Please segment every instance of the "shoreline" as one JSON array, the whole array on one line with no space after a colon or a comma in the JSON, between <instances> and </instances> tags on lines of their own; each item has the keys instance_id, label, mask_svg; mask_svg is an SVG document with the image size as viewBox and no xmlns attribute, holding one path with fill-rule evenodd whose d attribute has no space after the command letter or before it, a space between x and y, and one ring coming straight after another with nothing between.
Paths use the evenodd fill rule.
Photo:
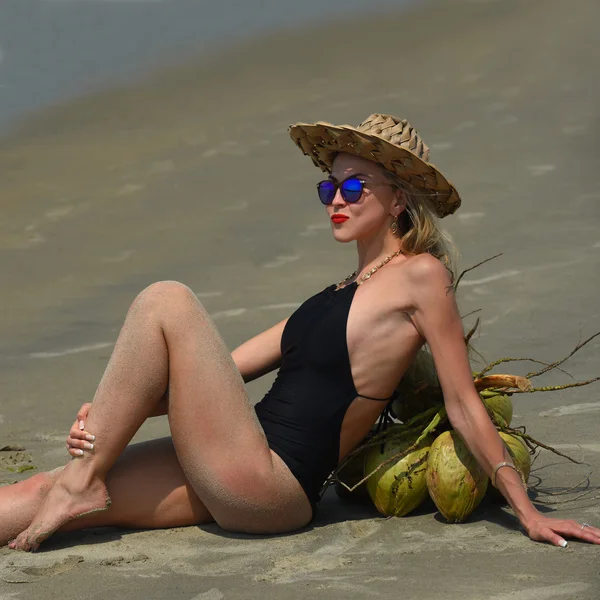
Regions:
<instances>
[{"instance_id":1,"label":"shoreline","mask_svg":"<svg viewBox=\"0 0 600 600\"><path fill-rule=\"evenodd\" d=\"M300 3L285 0L275 3L264 1L258 6L227 0L218 3L182 2L173 3L160 0L101 0L69 1L31 0L25 5L8 3L0 9L0 88L4 97L0 113L0 133L9 133L16 121L24 123L38 111L118 87L135 85L168 68L217 56L232 49L278 32L310 27L323 21L342 27L345 19L355 20L369 14L395 12L422 0L363 0L331 1L326 4L313 0Z\"/></svg>"}]
</instances>

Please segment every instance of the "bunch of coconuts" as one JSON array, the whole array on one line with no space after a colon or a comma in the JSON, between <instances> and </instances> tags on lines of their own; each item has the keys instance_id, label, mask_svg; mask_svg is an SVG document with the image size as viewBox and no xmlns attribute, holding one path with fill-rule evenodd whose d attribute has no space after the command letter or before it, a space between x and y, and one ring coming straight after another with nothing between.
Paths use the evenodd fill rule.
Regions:
<instances>
[{"instance_id":1,"label":"bunch of coconuts","mask_svg":"<svg viewBox=\"0 0 600 600\"><path fill-rule=\"evenodd\" d=\"M440 422L435 433L423 433L422 428L396 424L385 430L384 435L372 436L342 467L337 474L335 486L339 497L362 500L370 499L380 513L386 516L405 516L418 507L429 495L442 515L450 522L463 522L469 517L484 497L488 489L489 479L457 433ZM528 447L517 435L499 430L500 434L524 482L528 481L531 465L531 457ZM508 428L512 418L512 401L509 395L486 391L479 394L494 421Z\"/></svg>"},{"instance_id":2,"label":"bunch of coconuts","mask_svg":"<svg viewBox=\"0 0 600 600\"><path fill-rule=\"evenodd\" d=\"M405 516L418 507L429 495L442 515L450 522L461 522L467 519L487 493L497 502L503 496L489 484L489 480L457 432L452 429L447 417L441 388L430 352L424 347L401 381L390 411L397 421L382 432L372 431L359 447L350 453L334 472L326 485L333 482L339 497L347 499L372 501L380 513L387 516ZM575 353L599 335L598 331L577 345L569 354L551 364L529 358L502 358L473 373L474 385L481 400L505 445L526 486L531 468L531 456L540 446L574 462L578 462L555 449L534 439L522 429L511 428L513 413L512 395L519 393L546 392L582 386L598 381L600 377L556 386L533 387L531 379L558 368ZM489 373L497 365L515 361L530 361L545 366L524 376ZM468 350L472 350L470 340L478 325L478 321L465 337Z\"/></svg>"},{"instance_id":3,"label":"bunch of coconuts","mask_svg":"<svg viewBox=\"0 0 600 600\"><path fill-rule=\"evenodd\" d=\"M456 431L452 430L445 411L443 395L431 354L425 346L402 379L391 412L398 422L381 432L371 432L363 442L343 460L326 484L334 483L338 496L345 499L372 501L379 512L386 516L405 516L418 507L429 495L442 515L450 522L463 522L469 517L487 493L497 500L503 498L489 483L489 479ZM556 386L533 387L530 379L556 369L588 343L599 336L599 332L578 343L573 351L555 362L547 363L530 358L503 358L490 363L473 376L476 389L526 486L531 468L531 456L540 446L574 462L578 462L548 445L536 441L523 431L511 428L513 412L512 395L516 393L546 392L582 386L598 381L600 377ZM530 361L544 367L523 376L489 374L491 370L502 363ZM470 342L479 325L478 318L464 339L468 352L473 350ZM462 272L454 285L455 292L464 274L501 255L495 255Z\"/></svg>"}]
</instances>

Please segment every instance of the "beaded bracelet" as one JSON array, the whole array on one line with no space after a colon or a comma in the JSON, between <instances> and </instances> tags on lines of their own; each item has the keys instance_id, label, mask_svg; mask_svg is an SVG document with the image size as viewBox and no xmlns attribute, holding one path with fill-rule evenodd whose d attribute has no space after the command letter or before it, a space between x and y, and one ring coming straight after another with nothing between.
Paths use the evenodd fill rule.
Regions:
<instances>
[{"instance_id":1,"label":"beaded bracelet","mask_svg":"<svg viewBox=\"0 0 600 600\"><path fill-rule=\"evenodd\" d=\"M504 461L497 464L494 468L492 474L490 478L493 487L496 487L496 475L498 470L503 467L509 467L513 469L518 473L520 477L524 487L526 488L526 483L522 474L514 464L510 462Z\"/></svg>"}]
</instances>

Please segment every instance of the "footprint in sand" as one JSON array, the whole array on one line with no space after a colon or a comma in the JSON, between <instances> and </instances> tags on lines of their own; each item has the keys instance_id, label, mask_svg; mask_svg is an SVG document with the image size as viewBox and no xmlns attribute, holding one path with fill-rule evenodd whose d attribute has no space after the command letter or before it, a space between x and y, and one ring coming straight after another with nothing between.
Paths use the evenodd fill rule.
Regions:
<instances>
[{"instance_id":1,"label":"footprint in sand","mask_svg":"<svg viewBox=\"0 0 600 600\"><path fill-rule=\"evenodd\" d=\"M119 555L115 557L102 559L99 564L103 566L119 567L131 564L132 563L146 562L150 558L144 554L136 554L129 557Z\"/></svg>"},{"instance_id":2,"label":"footprint in sand","mask_svg":"<svg viewBox=\"0 0 600 600\"><path fill-rule=\"evenodd\" d=\"M9 583L30 583L40 578L44 578L69 571L84 560L83 556L74 555L70 555L62 561L46 566L20 566L9 564L5 567L0 567L0 580Z\"/></svg>"},{"instance_id":3,"label":"footprint in sand","mask_svg":"<svg viewBox=\"0 0 600 600\"><path fill-rule=\"evenodd\" d=\"M335 536L320 544L317 550L309 550L299 551L298 547L289 549L293 551L286 555L280 554L274 558L267 570L252 577L256 581L268 581L276 583L287 583L315 578L318 573L335 570L352 565L356 560L356 554L371 553L371 549L365 550L364 541L379 532L381 528L381 522L346 522L337 527ZM356 548L360 545L361 550L357 553Z\"/></svg>"}]
</instances>

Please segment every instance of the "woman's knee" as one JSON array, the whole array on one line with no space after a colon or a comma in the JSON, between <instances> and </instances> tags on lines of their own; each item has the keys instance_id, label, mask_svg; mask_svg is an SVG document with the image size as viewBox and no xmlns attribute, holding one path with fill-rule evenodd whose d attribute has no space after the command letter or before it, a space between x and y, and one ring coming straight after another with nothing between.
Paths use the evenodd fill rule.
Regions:
<instances>
[{"instance_id":1,"label":"woman's knee","mask_svg":"<svg viewBox=\"0 0 600 600\"><path fill-rule=\"evenodd\" d=\"M246 515L251 514L256 511L261 512L274 501L278 491L273 489L275 477L272 468L246 461L240 460L238 464L230 464L229 461L221 463L210 470L211 474L207 483L206 478L207 471L203 474L205 481L197 485L199 497L207 501L211 506L216 502L215 511L213 515L218 523L226 529L228 528L225 524L228 517L238 518L239 514ZM208 499L212 497L212 502Z\"/></svg>"},{"instance_id":2,"label":"woman's knee","mask_svg":"<svg viewBox=\"0 0 600 600\"><path fill-rule=\"evenodd\" d=\"M157 312L161 315L168 314L172 312L179 312L183 309L189 308L193 306L197 308L200 303L193 291L186 285L178 281L167 280L156 282L150 285L140 292L131 307L136 310L142 309Z\"/></svg>"}]
</instances>

